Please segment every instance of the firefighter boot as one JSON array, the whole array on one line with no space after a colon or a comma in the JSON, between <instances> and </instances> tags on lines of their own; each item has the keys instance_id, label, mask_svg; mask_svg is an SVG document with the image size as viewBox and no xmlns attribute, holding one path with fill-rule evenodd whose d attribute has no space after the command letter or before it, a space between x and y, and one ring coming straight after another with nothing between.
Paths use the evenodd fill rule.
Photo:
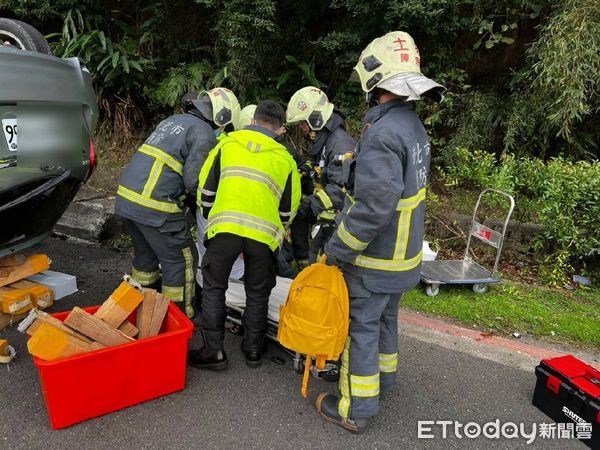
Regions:
<instances>
[{"instance_id":1,"label":"firefighter boot","mask_svg":"<svg viewBox=\"0 0 600 450\"><path fill-rule=\"evenodd\" d=\"M192 350L188 351L187 360L187 364L192 367L200 369L206 369L214 371L218 371L226 369L228 366L228 359L224 350L214 351L210 350L207 346L205 346L198 350Z\"/></svg>"},{"instance_id":2,"label":"firefighter boot","mask_svg":"<svg viewBox=\"0 0 600 450\"><path fill-rule=\"evenodd\" d=\"M368 424L368 418L345 419L341 417L338 411L338 404L339 400L337 396L329 393L321 393L317 398L315 403L317 411L325 420L338 425L354 433L362 433L366 428Z\"/></svg>"}]
</instances>

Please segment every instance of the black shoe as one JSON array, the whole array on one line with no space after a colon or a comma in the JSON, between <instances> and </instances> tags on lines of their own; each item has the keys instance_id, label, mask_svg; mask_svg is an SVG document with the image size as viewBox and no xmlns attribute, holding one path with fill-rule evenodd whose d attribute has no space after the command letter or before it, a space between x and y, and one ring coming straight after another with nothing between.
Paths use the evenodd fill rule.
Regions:
<instances>
[{"instance_id":1,"label":"black shoe","mask_svg":"<svg viewBox=\"0 0 600 450\"><path fill-rule=\"evenodd\" d=\"M363 432L366 428L368 424L368 418L345 419L340 416L338 410L338 397L329 393L321 393L317 398L315 404L316 404L316 408L319 413L325 420L338 425L350 431L358 434Z\"/></svg>"},{"instance_id":2,"label":"black shoe","mask_svg":"<svg viewBox=\"0 0 600 450\"><path fill-rule=\"evenodd\" d=\"M245 357L247 366L251 368L259 368L262 364L262 353L259 348L248 349L244 347L245 341L242 341L241 350Z\"/></svg>"},{"instance_id":3,"label":"black shoe","mask_svg":"<svg viewBox=\"0 0 600 450\"><path fill-rule=\"evenodd\" d=\"M189 350L187 356L187 364L192 367L202 369L206 369L216 371L225 370L228 366L228 361L226 353L222 350L217 352L212 351L205 346L198 350Z\"/></svg>"}]
</instances>

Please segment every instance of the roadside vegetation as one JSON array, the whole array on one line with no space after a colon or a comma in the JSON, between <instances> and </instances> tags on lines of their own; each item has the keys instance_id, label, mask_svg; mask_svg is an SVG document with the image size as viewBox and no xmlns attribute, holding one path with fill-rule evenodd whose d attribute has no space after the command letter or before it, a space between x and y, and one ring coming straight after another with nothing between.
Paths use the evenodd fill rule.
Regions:
<instances>
[{"instance_id":1,"label":"roadside vegetation","mask_svg":"<svg viewBox=\"0 0 600 450\"><path fill-rule=\"evenodd\" d=\"M507 282L493 287L485 294L476 294L467 286L442 286L437 297L427 297L422 289L418 288L404 295L401 303L403 307L434 315L453 319L463 324L472 325L482 330L502 335L511 335L515 332L522 336L531 336L557 343L568 343L598 351L600 347L600 289L555 290L547 288L511 282Z\"/></svg>"}]
</instances>

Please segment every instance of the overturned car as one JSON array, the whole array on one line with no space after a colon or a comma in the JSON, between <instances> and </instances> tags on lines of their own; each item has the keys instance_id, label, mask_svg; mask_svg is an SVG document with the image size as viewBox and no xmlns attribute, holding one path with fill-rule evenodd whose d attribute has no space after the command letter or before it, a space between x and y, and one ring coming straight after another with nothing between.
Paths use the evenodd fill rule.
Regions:
<instances>
[{"instance_id":1,"label":"overturned car","mask_svg":"<svg viewBox=\"0 0 600 450\"><path fill-rule=\"evenodd\" d=\"M53 228L82 185L92 173L96 160L92 139L98 119L98 109L89 72L77 58L59 58L51 55L49 46L41 34L29 25L15 20L0 18L0 124L2 128L0 135L0 257L32 246L51 234Z\"/></svg>"}]
</instances>

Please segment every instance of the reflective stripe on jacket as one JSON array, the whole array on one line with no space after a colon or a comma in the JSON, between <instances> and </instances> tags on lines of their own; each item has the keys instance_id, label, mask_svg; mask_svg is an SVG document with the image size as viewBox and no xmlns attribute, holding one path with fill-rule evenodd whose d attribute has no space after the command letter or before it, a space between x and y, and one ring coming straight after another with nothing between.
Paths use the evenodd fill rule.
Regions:
<instances>
[{"instance_id":1,"label":"reflective stripe on jacket","mask_svg":"<svg viewBox=\"0 0 600 450\"><path fill-rule=\"evenodd\" d=\"M402 292L412 289L419 282L424 227L426 186L430 163L431 151L426 132L414 110L414 105L400 100L394 100L371 109L364 118L365 130L358 144L352 196L348 196L344 209L340 215L338 229L326 247L326 252L333 255L343 262L342 268L361 277L367 289L373 292L385 293Z\"/></svg>"},{"instance_id":2,"label":"reflective stripe on jacket","mask_svg":"<svg viewBox=\"0 0 600 450\"><path fill-rule=\"evenodd\" d=\"M204 217L208 219L207 231L206 235L208 239L219 233L230 233L249 238L267 244L273 251L282 244L284 237L284 224L291 222L296 213L300 200L300 178L296 168L296 163L285 147L270 137L258 131L246 129L230 133L211 151L207 160L201 171L197 198Z\"/></svg>"},{"instance_id":3,"label":"reflective stripe on jacket","mask_svg":"<svg viewBox=\"0 0 600 450\"><path fill-rule=\"evenodd\" d=\"M208 123L191 114L180 114L169 117L161 123L138 150L121 175L115 203L115 212L121 216L148 226L161 226L168 220L183 220L183 213L180 205L187 192L194 194L200 168L210 150L216 143L214 132Z\"/></svg>"}]
</instances>

